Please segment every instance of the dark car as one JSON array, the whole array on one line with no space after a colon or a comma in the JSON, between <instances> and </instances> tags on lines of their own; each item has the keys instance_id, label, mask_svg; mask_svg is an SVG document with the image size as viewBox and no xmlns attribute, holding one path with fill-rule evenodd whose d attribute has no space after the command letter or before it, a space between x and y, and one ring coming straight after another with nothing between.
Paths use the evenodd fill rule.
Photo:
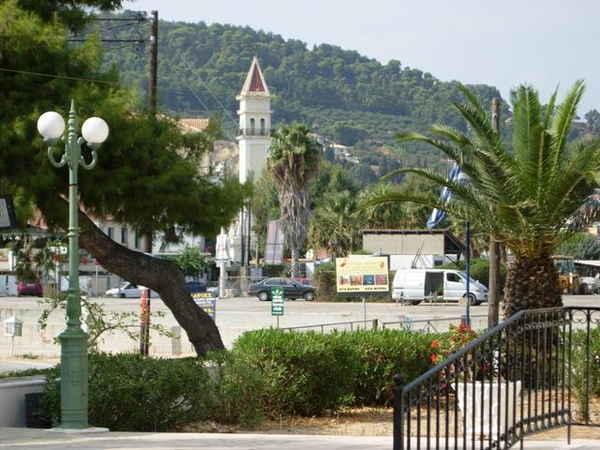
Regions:
<instances>
[{"instance_id":1,"label":"dark car","mask_svg":"<svg viewBox=\"0 0 600 450\"><path fill-rule=\"evenodd\" d=\"M271 289L279 287L283 289L283 297L287 299L303 299L307 301L312 301L315 297L315 287L311 285L306 285L289 278L268 278L256 283L250 285L248 289L248 295L257 296L260 301L266 301L271 299Z\"/></svg>"},{"instance_id":2,"label":"dark car","mask_svg":"<svg viewBox=\"0 0 600 450\"><path fill-rule=\"evenodd\" d=\"M197 281L188 281L187 283L186 281L187 288L190 293L194 293L207 292L207 287L203 282Z\"/></svg>"},{"instance_id":3,"label":"dark car","mask_svg":"<svg viewBox=\"0 0 600 450\"><path fill-rule=\"evenodd\" d=\"M19 281L17 284L17 296L36 296L43 297L43 287L41 282L38 280L36 281Z\"/></svg>"}]
</instances>

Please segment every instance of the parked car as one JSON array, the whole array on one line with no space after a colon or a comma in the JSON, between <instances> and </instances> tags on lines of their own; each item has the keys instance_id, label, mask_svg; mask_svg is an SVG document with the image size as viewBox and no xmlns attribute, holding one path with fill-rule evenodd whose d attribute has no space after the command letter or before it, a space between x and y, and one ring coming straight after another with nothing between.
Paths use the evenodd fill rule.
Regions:
<instances>
[{"instance_id":1,"label":"parked car","mask_svg":"<svg viewBox=\"0 0 600 450\"><path fill-rule=\"evenodd\" d=\"M20 298L20 296L36 296L43 297L43 288L42 284L39 280L33 281L22 281L17 282L17 294Z\"/></svg>"},{"instance_id":2,"label":"parked car","mask_svg":"<svg viewBox=\"0 0 600 450\"><path fill-rule=\"evenodd\" d=\"M292 278L292 280L294 280L302 284L307 285L313 285L312 280L311 278Z\"/></svg>"},{"instance_id":3,"label":"parked car","mask_svg":"<svg viewBox=\"0 0 600 450\"><path fill-rule=\"evenodd\" d=\"M205 292L207 291L207 287L203 282L197 281L187 281L186 284L187 288L190 293Z\"/></svg>"},{"instance_id":4,"label":"parked car","mask_svg":"<svg viewBox=\"0 0 600 450\"><path fill-rule=\"evenodd\" d=\"M600 293L600 278L592 277L582 277L581 279L582 289L582 293L587 294L596 294Z\"/></svg>"},{"instance_id":5,"label":"parked car","mask_svg":"<svg viewBox=\"0 0 600 450\"><path fill-rule=\"evenodd\" d=\"M106 291L105 296L109 297L130 298L137 298L141 297L141 289L136 285L132 283L128 282L123 282L117 287L111 288ZM151 291L151 298L158 298L159 294L154 291Z\"/></svg>"},{"instance_id":6,"label":"parked car","mask_svg":"<svg viewBox=\"0 0 600 450\"><path fill-rule=\"evenodd\" d=\"M279 287L283 289L283 298L293 300L302 298L307 301L312 301L315 297L315 287L311 285L306 285L290 278L267 278L257 283L251 284L248 289L248 295L257 296L260 301L265 301L270 300L272 288Z\"/></svg>"}]
</instances>

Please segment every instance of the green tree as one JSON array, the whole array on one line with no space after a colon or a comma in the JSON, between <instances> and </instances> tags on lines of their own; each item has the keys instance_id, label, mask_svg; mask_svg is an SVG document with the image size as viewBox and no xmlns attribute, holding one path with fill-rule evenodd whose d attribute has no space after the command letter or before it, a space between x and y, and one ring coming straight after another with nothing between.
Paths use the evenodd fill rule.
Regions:
<instances>
[{"instance_id":1,"label":"green tree","mask_svg":"<svg viewBox=\"0 0 600 450\"><path fill-rule=\"evenodd\" d=\"M399 169L432 181L439 186L445 186L452 191L452 200L444 203L435 193L411 192L398 192L381 197L374 202L397 201L412 201L445 210L451 215L470 222L474 228L493 237L512 253L513 259L508 267L504 295L505 315L511 315L520 310L541 307L554 307L562 304L557 273L551 258L554 249L582 229L586 222L572 219L581 215L582 208L595 192L600 164L600 146L598 140L582 139L569 141L569 135L576 117L576 109L585 90L582 80L576 82L561 104L556 103L557 91L553 94L546 108L541 107L537 90L523 84L511 92L513 124L512 148L493 130L489 116L475 96L465 87L461 88L467 100L454 105L471 130L467 134L447 126L434 126L431 133L437 137L429 137L416 133L400 134L401 141L414 140L426 143L442 151L445 155L459 164L470 181L448 180L445 173L416 168ZM597 208L595 214L588 214L587 219L595 219Z\"/></svg>"},{"instance_id":2,"label":"green tree","mask_svg":"<svg viewBox=\"0 0 600 450\"><path fill-rule=\"evenodd\" d=\"M198 247L193 247L186 245L177 257L177 262L184 275L196 279L204 272L208 270L209 266L204 255Z\"/></svg>"},{"instance_id":3,"label":"green tree","mask_svg":"<svg viewBox=\"0 0 600 450\"><path fill-rule=\"evenodd\" d=\"M0 46L0 91L4 93L0 98L0 176L3 186L13 186L16 192L23 190L41 213L46 224L53 229L66 231L68 224L68 177L65 169L57 170L49 165L46 146L36 132L35 122L43 111L53 109L66 116L70 98L75 100L79 117L101 116L109 123L110 137L100 149L97 167L79 176L80 209L79 216L81 247L90 252L103 267L125 279L157 291L187 334L199 354L224 348L219 332L211 318L195 304L186 288L183 274L175 262L163 260L130 250L111 240L89 217L110 218L132 227L140 234L159 233L169 241L175 241L185 232L211 235L227 224L242 205L244 193L236 179L217 179L199 174L197 162L211 140L208 134L182 135L175 121L166 117L156 120L139 107L136 92L127 92L118 86L116 72L100 70L102 50L97 36L77 47L67 41L66 28L77 28L79 18L88 16L87 7L120 5L119 1L98 0L45 2L24 2L0 0L0 14L4 24Z\"/></svg>"},{"instance_id":4,"label":"green tree","mask_svg":"<svg viewBox=\"0 0 600 450\"><path fill-rule=\"evenodd\" d=\"M316 249L325 248L331 254L338 256L345 256L361 248L362 244L360 231L365 223L358 211L358 205L356 195L347 190L326 192L322 195L320 205L315 210L309 224L309 246Z\"/></svg>"},{"instance_id":5,"label":"green tree","mask_svg":"<svg viewBox=\"0 0 600 450\"><path fill-rule=\"evenodd\" d=\"M556 254L573 256L575 259L588 260L596 260L600 259L600 245L595 237L585 233L579 233L574 235L572 239L560 245L555 252Z\"/></svg>"},{"instance_id":6,"label":"green tree","mask_svg":"<svg viewBox=\"0 0 600 450\"><path fill-rule=\"evenodd\" d=\"M319 163L321 158L321 146L309 134L308 128L304 124L295 123L291 125L284 124L273 134L267 164L269 174L278 186L278 195L280 206L280 222L285 238L286 243L291 253L291 273L293 277L299 277L299 254L307 236L307 227L311 209L310 194L310 184L318 174Z\"/></svg>"}]
</instances>

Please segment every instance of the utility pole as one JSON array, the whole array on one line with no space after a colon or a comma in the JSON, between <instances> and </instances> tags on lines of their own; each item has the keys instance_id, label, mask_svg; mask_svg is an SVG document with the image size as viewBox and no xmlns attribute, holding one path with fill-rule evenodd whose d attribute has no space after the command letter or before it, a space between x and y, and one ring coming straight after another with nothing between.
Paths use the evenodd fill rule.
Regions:
<instances>
[{"instance_id":1,"label":"utility pole","mask_svg":"<svg viewBox=\"0 0 600 450\"><path fill-rule=\"evenodd\" d=\"M156 115L157 105L157 68L158 64L157 57L158 22L158 12L154 9L151 13L150 48L150 63L149 86L149 108L152 115Z\"/></svg>"},{"instance_id":2,"label":"utility pole","mask_svg":"<svg viewBox=\"0 0 600 450\"><path fill-rule=\"evenodd\" d=\"M158 66L157 53L158 23L158 12L154 9L151 13L150 46L150 61L149 84L148 94L149 96L148 107L151 120L155 119L157 108L156 92L157 90L157 64ZM151 303L151 294L149 288L144 288L141 295L140 332L140 354L144 356L148 356L150 343L150 325ZM152 253L153 232L149 232L143 241L144 252L150 254Z\"/></svg>"},{"instance_id":3,"label":"utility pole","mask_svg":"<svg viewBox=\"0 0 600 450\"><path fill-rule=\"evenodd\" d=\"M500 276L500 245L496 240L494 235L490 235L489 260L490 260L489 275L489 287L488 310L488 330L499 324L499 306L501 293ZM491 124L494 131L499 134L499 127L500 103L498 98L494 97L492 101L492 113Z\"/></svg>"}]
</instances>

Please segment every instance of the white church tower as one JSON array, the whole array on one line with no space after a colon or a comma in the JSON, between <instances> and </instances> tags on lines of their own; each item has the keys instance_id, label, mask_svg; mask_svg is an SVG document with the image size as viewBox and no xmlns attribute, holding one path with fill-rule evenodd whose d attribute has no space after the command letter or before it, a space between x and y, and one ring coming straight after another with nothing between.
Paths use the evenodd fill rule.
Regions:
<instances>
[{"instance_id":1,"label":"white church tower","mask_svg":"<svg viewBox=\"0 0 600 450\"><path fill-rule=\"evenodd\" d=\"M270 142L271 122L271 109L270 104L271 96L256 57L254 57L252 63L241 92L236 98L241 103L238 111L239 121L239 133L237 137L239 145L239 180L242 184L252 177L258 178L266 166L267 156Z\"/></svg>"},{"instance_id":2,"label":"white church tower","mask_svg":"<svg viewBox=\"0 0 600 450\"><path fill-rule=\"evenodd\" d=\"M270 143L271 123L271 108L270 104L271 96L258 62L258 58L254 57L241 92L236 98L239 102L239 132L237 137L239 150L239 182L243 183L251 179L258 180L266 166ZM236 229L232 236L230 231L230 256L234 262L240 265L240 275L243 283L247 275L252 245L255 245L255 237L252 232L252 225L253 216L247 208L240 212ZM241 286L244 292L245 287Z\"/></svg>"}]
</instances>

